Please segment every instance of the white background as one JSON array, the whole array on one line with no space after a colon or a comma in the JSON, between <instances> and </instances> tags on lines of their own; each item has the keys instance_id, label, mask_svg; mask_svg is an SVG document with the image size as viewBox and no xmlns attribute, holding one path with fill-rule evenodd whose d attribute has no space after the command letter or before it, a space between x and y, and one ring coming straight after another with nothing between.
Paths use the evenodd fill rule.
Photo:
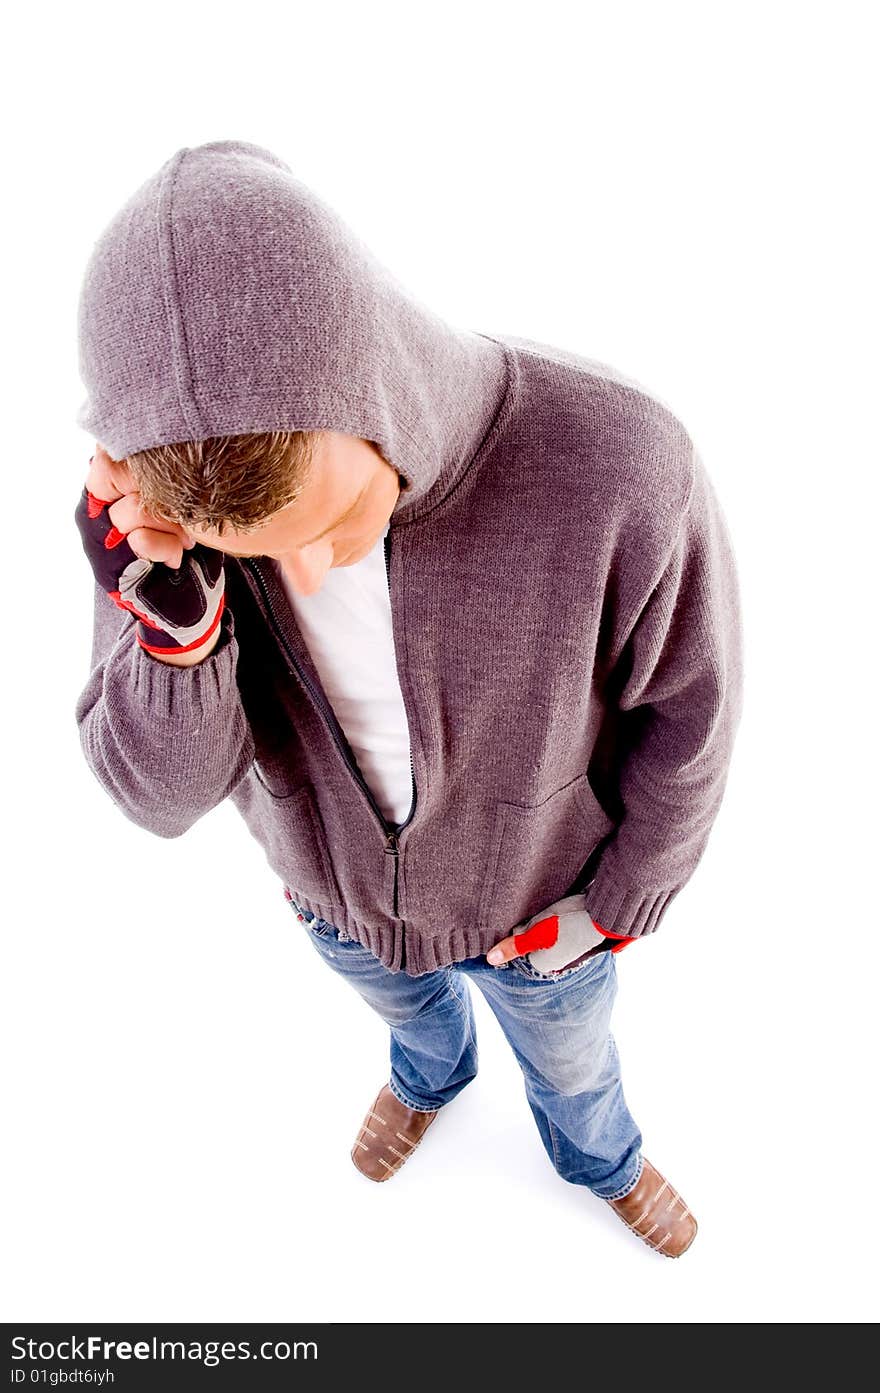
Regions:
<instances>
[{"instance_id":1,"label":"white background","mask_svg":"<svg viewBox=\"0 0 880 1393\"><path fill-rule=\"evenodd\" d=\"M619 4L267 5L51 6L6 20L12 53L3 94L6 264L3 360L8 488L3 547L4 1087L3 1320L253 1320L666 1322L859 1321L874 1319L877 955L877 386L876 59L867 4ZM655 937L620 954L615 1033L646 1152L684 1194L702 1225L695 1246L677 1263L653 1255L589 1192L560 1181L542 1150L513 1057L476 991L482 1069L392 1184L367 1183L348 1158L353 1137L387 1070L386 1028L310 949L258 847L230 804L214 810L180 840L155 839L118 813L82 759L72 709L89 670L92 585L72 518L94 442L79 431L75 317L80 277L92 244L121 203L179 146L230 137L268 145L342 214L413 292L461 327L537 338L614 364L664 398L694 435L719 494L739 558L746 640L746 705L724 802L702 862Z\"/></svg>"}]
</instances>

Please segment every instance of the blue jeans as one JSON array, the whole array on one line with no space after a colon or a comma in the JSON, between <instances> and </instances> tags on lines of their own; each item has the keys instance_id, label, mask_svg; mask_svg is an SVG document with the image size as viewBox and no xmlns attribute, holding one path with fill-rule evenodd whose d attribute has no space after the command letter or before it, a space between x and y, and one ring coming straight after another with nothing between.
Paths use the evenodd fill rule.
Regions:
<instances>
[{"instance_id":1,"label":"blue jeans","mask_svg":"<svg viewBox=\"0 0 880 1393\"><path fill-rule=\"evenodd\" d=\"M555 975L541 975L524 956L494 968L480 955L416 977L390 971L367 949L325 920L312 915L291 900L289 904L307 928L309 940L327 965L343 976L390 1027L390 1089L409 1109L435 1111L452 1100L477 1073L478 1055L468 977L474 980L498 1020L524 1075L526 1096L548 1156L561 1177L606 1199L620 1199L634 1187L642 1173L641 1134L625 1102L616 1047L608 1023L617 988L615 955L605 951Z\"/></svg>"}]
</instances>

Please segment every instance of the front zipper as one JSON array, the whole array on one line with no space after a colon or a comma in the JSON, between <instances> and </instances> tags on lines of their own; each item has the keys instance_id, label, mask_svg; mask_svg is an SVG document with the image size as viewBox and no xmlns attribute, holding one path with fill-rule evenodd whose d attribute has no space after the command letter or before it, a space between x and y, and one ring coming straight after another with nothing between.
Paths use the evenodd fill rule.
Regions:
<instances>
[{"instance_id":1,"label":"front zipper","mask_svg":"<svg viewBox=\"0 0 880 1393\"><path fill-rule=\"evenodd\" d=\"M414 774L414 767L410 741L410 751L409 755L411 771L412 791L412 801L410 810L404 822L398 825L400 831L409 824L414 814L417 798L417 793ZM391 534L390 527L384 538L384 548L387 584L390 604L390 566Z\"/></svg>"},{"instance_id":2,"label":"front zipper","mask_svg":"<svg viewBox=\"0 0 880 1393\"><path fill-rule=\"evenodd\" d=\"M287 643L282 625L256 558L240 558L256 579L277 636L290 665L320 711L336 745L380 825L385 843L384 852L394 857L393 912L398 918L399 833L411 822L415 811L417 795L411 749L410 758L413 800L406 820L399 824L392 823L383 814L357 763L352 759L348 743L331 705L300 666ZM385 540L384 547L387 579L390 598L390 574L389 567L390 531ZM401 968L405 960L405 926L401 920L403 940Z\"/></svg>"}]
</instances>

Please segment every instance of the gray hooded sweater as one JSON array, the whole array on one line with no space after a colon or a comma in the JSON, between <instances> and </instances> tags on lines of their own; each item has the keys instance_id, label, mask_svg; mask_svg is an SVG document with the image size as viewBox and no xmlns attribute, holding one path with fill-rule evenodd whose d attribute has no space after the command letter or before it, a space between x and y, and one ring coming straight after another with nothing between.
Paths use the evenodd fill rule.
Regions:
<instances>
[{"instance_id":1,"label":"gray hooded sweater","mask_svg":"<svg viewBox=\"0 0 880 1393\"><path fill-rule=\"evenodd\" d=\"M327 428L369 439L398 471L403 486L385 538L394 643L412 750L413 804L403 825L385 820L334 715L271 558L227 559L227 603L220 643L203 663L183 669L156 661L135 642L135 620L95 585L91 672L75 708L83 752L93 773L124 815L160 837L177 837L228 796L236 806L290 898L367 946L390 970L416 975L480 954L551 902L586 888L589 913L608 932L636 937L653 932L699 862L721 802L742 706L742 637L736 568L724 516L701 458L681 421L650 391L605 364L528 339L456 329L407 292L342 221L270 151L245 141L218 141L179 150L133 194L98 238L85 271L79 305L80 372L87 391L77 422L117 460L154 445L230 433Z\"/></svg>"}]
</instances>

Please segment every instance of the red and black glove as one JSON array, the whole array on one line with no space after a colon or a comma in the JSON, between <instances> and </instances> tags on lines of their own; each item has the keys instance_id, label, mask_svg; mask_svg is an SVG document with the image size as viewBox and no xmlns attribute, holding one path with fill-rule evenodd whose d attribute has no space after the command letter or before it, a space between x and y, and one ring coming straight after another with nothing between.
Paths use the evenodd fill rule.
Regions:
<instances>
[{"instance_id":1,"label":"red and black glove","mask_svg":"<svg viewBox=\"0 0 880 1393\"><path fill-rule=\"evenodd\" d=\"M148 652L163 655L189 652L203 645L220 622L225 602L225 578L223 553L199 544L185 553L178 569L137 556L125 537L111 522L107 510L111 502L94 497L85 486L74 514L83 545L97 581L118 606L135 614L139 621L136 632L137 642Z\"/></svg>"}]
</instances>

